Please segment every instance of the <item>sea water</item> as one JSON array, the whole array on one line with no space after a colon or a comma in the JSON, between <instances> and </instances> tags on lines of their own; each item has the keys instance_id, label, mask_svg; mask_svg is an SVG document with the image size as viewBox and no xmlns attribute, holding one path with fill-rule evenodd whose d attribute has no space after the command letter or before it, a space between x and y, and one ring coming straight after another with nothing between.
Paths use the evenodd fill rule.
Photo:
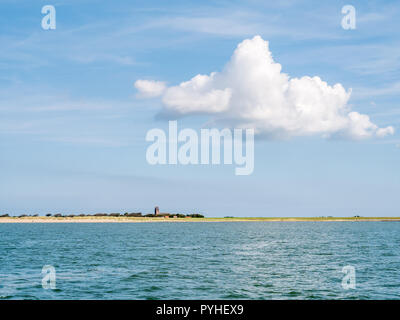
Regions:
<instances>
[{"instance_id":1,"label":"sea water","mask_svg":"<svg viewBox=\"0 0 400 320\"><path fill-rule=\"evenodd\" d=\"M36 223L0 224L0 299L6 299L400 299L400 222L164 222L150 223ZM46 286L46 271L43 266L54 267L54 287ZM353 285L348 287L343 270L346 266L354 269Z\"/></svg>"}]
</instances>

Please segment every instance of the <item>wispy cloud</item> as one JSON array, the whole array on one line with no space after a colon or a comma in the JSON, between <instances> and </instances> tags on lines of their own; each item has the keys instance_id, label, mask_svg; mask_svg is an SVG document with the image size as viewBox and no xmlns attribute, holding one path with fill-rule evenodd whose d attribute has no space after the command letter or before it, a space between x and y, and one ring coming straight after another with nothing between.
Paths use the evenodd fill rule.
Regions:
<instances>
[{"instance_id":1,"label":"wispy cloud","mask_svg":"<svg viewBox=\"0 0 400 320\"><path fill-rule=\"evenodd\" d=\"M366 88L364 87L354 88L353 91L355 98L365 98L367 97L373 99L374 97L383 96L396 96L400 95L400 81L398 82L392 83L384 87L370 87Z\"/></svg>"},{"instance_id":2,"label":"wispy cloud","mask_svg":"<svg viewBox=\"0 0 400 320\"><path fill-rule=\"evenodd\" d=\"M119 139L104 138L93 136L59 136L57 137L44 137L39 140L41 141L54 142L59 143L75 145L91 146L106 147L115 147L113 148L122 147L126 147L132 145L133 141L127 142L129 141L122 141ZM142 142L142 140L139 141Z\"/></svg>"}]
</instances>

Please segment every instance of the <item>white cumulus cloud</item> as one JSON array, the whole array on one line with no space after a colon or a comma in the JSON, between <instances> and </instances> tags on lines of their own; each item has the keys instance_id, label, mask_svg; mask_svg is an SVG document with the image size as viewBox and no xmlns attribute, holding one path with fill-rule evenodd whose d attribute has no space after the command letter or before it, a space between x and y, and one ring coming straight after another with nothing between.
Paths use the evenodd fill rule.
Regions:
<instances>
[{"instance_id":1,"label":"white cumulus cloud","mask_svg":"<svg viewBox=\"0 0 400 320\"><path fill-rule=\"evenodd\" d=\"M162 95L166 88L166 84L165 83L161 81L145 80L137 80L134 84L135 88L140 92L140 97L146 98L150 98L157 97L161 95Z\"/></svg>"},{"instance_id":2,"label":"white cumulus cloud","mask_svg":"<svg viewBox=\"0 0 400 320\"><path fill-rule=\"evenodd\" d=\"M380 128L370 121L370 116L351 111L347 104L351 94L351 90L346 91L341 84L329 85L318 77L305 76L300 78L291 78L286 74L281 72L281 65L273 60L269 47L268 41L264 41L259 35L245 40L238 45L230 60L221 72L214 72L209 75L197 75L191 79L176 86L166 87L165 83L156 81L140 80L136 81L135 86L142 96L149 97L161 96L164 108L163 113L170 114L176 116L202 114L209 114L213 122L221 123L225 125L244 128L254 128L257 134L269 136L291 136L320 135L327 137L337 135L355 139L367 138L373 136L382 137L394 133L394 127Z\"/></svg>"}]
</instances>

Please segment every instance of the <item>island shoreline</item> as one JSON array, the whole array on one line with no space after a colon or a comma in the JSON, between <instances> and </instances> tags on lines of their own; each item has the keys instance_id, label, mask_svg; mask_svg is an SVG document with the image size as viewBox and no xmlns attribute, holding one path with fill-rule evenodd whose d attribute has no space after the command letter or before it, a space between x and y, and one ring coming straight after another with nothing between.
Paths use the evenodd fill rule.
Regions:
<instances>
[{"instance_id":1,"label":"island shoreline","mask_svg":"<svg viewBox=\"0 0 400 320\"><path fill-rule=\"evenodd\" d=\"M153 217L149 218L137 217L48 217L40 216L38 217L0 217L0 224L3 223L147 223L158 222L171 223L194 222L355 222L359 221L363 222L370 221L400 221L400 217L248 217L220 218L216 217L204 218L175 218Z\"/></svg>"}]
</instances>

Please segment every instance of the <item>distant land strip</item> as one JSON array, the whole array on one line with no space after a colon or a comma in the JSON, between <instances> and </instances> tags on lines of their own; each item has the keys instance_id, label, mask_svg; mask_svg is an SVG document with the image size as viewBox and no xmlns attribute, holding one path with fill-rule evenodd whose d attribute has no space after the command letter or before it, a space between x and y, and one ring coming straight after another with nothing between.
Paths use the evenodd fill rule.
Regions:
<instances>
[{"instance_id":1,"label":"distant land strip","mask_svg":"<svg viewBox=\"0 0 400 320\"><path fill-rule=\"evenodd\" d=\"M181 218L159 217L134 217L120 216L116 217L108 216L86 216L82 217L78 216L70 217L66 216L62 217L30 216L21 217L15 216L9 216L5 217L0 217L0 223L135 223L158 222L308 222L323 221L332 222L347 221L351 222L360 221L400 221L400 217L220 217L211 217L199 218L189 217Z\"/></svg>"}]
</instances>

